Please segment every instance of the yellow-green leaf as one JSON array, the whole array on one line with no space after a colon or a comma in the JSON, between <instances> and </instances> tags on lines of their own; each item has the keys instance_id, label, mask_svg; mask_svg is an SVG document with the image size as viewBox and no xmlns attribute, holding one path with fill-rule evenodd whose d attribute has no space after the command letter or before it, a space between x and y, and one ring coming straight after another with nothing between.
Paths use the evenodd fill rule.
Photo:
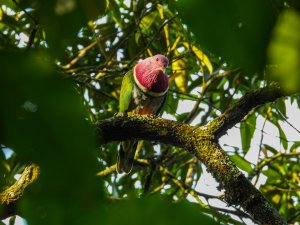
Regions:
<instances>
[{"instance_id":1,"label":"yellow-green leaf","mask_svg":"<svg viewBox=\"0 0 300 225\"><path fill-rule=\"evenodd\" d=\"M276 204L278 204L281 198L281 194L275 194L272 198L272 202Z\"/></svg>"},{"instance_id":2,"label":"yellow-green leaf","mask_svg":"<svg viewBox=\"0 0 300 225\"><path fill-rule=\"evenodd\" d=\"M148 14L148 15L142 18L140 25L141 29L143 33L147 33L149 30L149 29L152 25L157 19L158 18L158 14L157 11L155 11Z\"/></svg>"},{"instance_id":3,"label":"yellow-green leaf","mask_svg":"<svg viewBox=\"0 0 300 225\"><path fill-rule=\"evenodd\" d=\"M167 24L162 28L164 29L166 44L168 48L170 45L170 40L169 42L170 37L168 25ZM161 4L157 4L157 9L159 13L161 19L164 20L165 18L164 13L164 9L162 5Z\"/></svg>"},{"instance_id":4,"label":"yellow-green leaf","mask_svg":"<svg viewBox=\"0 0 300 225\"><path fill-rule=\"evenodd\" d=\"M184 93L187 91L187 81L188 83L187 74L188 76L187 69L188 65L186 59L184 58L180 58L182 59L177 60L172 63L173 76L175 81L175 83L179 90ZM176 55L178 56L179 54L176 50Z\"/></svg>"},{"instance_id":5,"label":"yellow-green leaf","mask_svg":"<svg viewBox=\"0 0 300 225\"><path fill-rule=\"evenodd\" d=\"M164 12L163 7L161 4L157 4L157 9L160 15L160 18L163 19L164 19L164 13L163 10Z\"/></svg>"},{"instance_id":6,"label":"yellow-green leaf","mask_svg":"<svg viewBox=\"0 0 300 225\"><path fill-rule=\"evenodd\" d=\"M209 72L210 73L214 72L213 71L213 67L209 59L205 53L204 55L204 52L199 49L194 45L191 45L187 42L183 42L183 45L187 48L191 48L191 49L194 53L202 65L205 65Z\"/></svg>"},{"instance_id":7,"label":"yellow-green leaf","mask_svg":"<svg viewBox=\"0 0 300 225\"><path fill-rule=\"evenodd\" d=\"M236 164L236 166L245 171L249 173L253 170L252 169L250 162L249 162L245 159L242 157L238 155L231 155L229 156L232 161Z\"/></svg>"}]
</instances>

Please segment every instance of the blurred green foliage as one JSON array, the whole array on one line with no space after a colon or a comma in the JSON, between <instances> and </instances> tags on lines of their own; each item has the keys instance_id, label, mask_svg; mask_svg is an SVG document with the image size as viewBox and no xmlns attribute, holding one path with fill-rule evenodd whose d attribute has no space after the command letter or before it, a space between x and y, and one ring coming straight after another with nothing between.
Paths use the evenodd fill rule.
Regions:
<instances>
[{"instance_id":1,"label":"blurred green foliage","mask_svg":"<svg viewBox=\"0 0 300 225\"><path fill-rule=\"evenodd\" d=\"M199 213L199 209L194 203L183 202L179 204L171 204L159 198L150 197L152 198L147 198L135 200L132 200L129 205L128 202L120 202L119 204L115 204L109 205L106 209L104 218L103 223L112 225L117 224L135 224L137 225L142 223L146 225L150 225L154 224L159 225L174 224L172 225L191 224L197 224L210 225L219 224L212 220L207 216Z\"/></svg>"},{"instance_id":2,"label":"blurred green foliage","mask_svg":"<svg viewBox=\"0 0 300 225\"><path fill-rule=\"evenodd\" d=\"M192 223L213 224L213 220L200 212L204 213L224 224L243 224L247 218L238 208L233 207L231 212L211 204L211 198L223 204L223 199L201 193L204 183L199 183L203 169L201 163L183 149L157 143L144 142L137 157L142 161L136 164L130 175L118 175L113 172L104 177L96 177L97 172L109 169L116 161L118 143L102 144L95 140L92 124L96 121L113 116L118 110L119 89L122 77L140 59L161 52L169 57L170 90L164 110L164 116L201 126L219 115L248 91L254 90L276 80L291 93L299 89L299 5L297 1L269 0L225 1L193 0L176 1L144 0L90 0L86 1L66 0L47 1L27 0L3 0L0 10L0 191L10 186L28 163L34 162L41 166L41 177L27 189L20 205L20 214L31 224L93 224L105 221L105 224L127 223L136 224L144 223L167 224ZM299 209L299 142L288 141L281 123L286 122L286 101L282 98L274 103L269 103L247 115L240 124L241 147L231 146L230 159L254 181L264 174L267 179L261 190L275 205L281 214L292 222L299 220L296 216ZM279 137L273 137L281 143L283 150L261 143L259 147L260 157L255 165L246 160L245 156L253 146L253 135L258 129L257 120L260 116L278 128ZM177 205L165 203L158 199L142 198L157 193L172 202L184 202ZM299 94L289 97L287 101L300 105L300 98ZM187 196L197 202L200 207L191 206L186 200ZM141 200L123 201L123 198L141 198ZM8 149L12 149L12 155L7 155ZM196 110L190 110L191 104Z\"/></svg>"},{"instance_id":3,"label":"blurred green foliage","mask_svg":"<svg viewBox=\"0 0 300 225\"><path fill-rule=\"evenodd\" d=\"M300 30L300 14L293 10L285 10L279 19L275 29L273 37L270 44L269 51L269 55L270 63L272 63L273 67L270 72L271 79L278 80L280 83L288 93L292 93L300 91Z\"/></svg>"},{"instance_id":4,"label":"blurred green foliage","mask_svg":"<svg viewBox=\"0 0 300 225\"><path fill-rule=\"evenodd\" d=\"M41 55L1 51L1 68L2 74L0 79L1 113L1 143L13 149L23 163L34 162L40 165L42 171L38 181L26 196L22 202L20 211L28 220L30 224L63 224L66 220L74 224L81 224L83 220L88 224L93 224L93 218L97 218L100 209L103 192L100 184L95 177L96 169L96 160L93 154L96 145L93 137L91 128L85 120L84 109L80 100L73 87L67 82L59 77L52 64L48 63ZM81 214L82 221L78 220L77 214Z\"/></svg>"},{"instance_id":5,"label":"blurred green foliage","mask_svg":"<svg viewBox=\"0 0 300 225\"><path fill-rule=\"evenodd\" d=\"M267 0L237 1L232 0L228 1L217 0L207 1L201 1L190 0L186 1L178 1L182 10L182 14L200 42L209 49L215 53L225 58L225 60L231 63L235 66L243 66L248 67L251 71L264 68L265 63L265 59L267 44L270 38L271 31L277 17L276 10L272 5L272 1Z\"/></svg>"}]
</instances>

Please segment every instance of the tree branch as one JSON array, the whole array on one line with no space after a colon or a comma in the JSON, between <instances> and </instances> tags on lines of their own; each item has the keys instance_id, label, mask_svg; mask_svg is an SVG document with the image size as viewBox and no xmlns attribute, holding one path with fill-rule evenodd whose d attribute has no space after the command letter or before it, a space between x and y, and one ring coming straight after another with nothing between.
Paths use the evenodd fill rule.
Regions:
<instances>
[{"instance_id":1,"label":"tree branch","mask_svg":"<svg viewBox=\"0 0 300 225\"><path fill-rule=\"evenodd\" d=\"M265 198L237 168L230 160L222 148L218 145L218 138L234 125L242 120L245 115L254 108L267 102L272 101L284 95L278 86L273 85L247 94L239 101L220 116L209 123L208 125L196 128L187 124L156 117L143 115L137 116L119 115L113 118L97 122L96 125L98 132L104 142L117 141L132 139L156 141L184 148L197 157L200 161L206 165L208 171L212 173L215 178L219 183L221 188L225 189L225 199L229 205L239 205L255 219L263 224L288 224Z\"/></svg>"},{"instance_id":2,"label":"tree branch","mask_svg":"<svg viewBox=\"0 0 300 225\"><path fill-rule=\"evenodd\" d=\"M18 200L22 195L25 188L35 180L36 180L39 175L39 168L38 166L34 164L29 164L24 170L20 178L11 186L5 190L1 193L0 194L0 220L2 220L10 216L18 214L16 205Z\"/></svg>"},{"instance_id":3,"label":"tree branch","mask_svg":"<svg viewBox=\"0 0 300 225\"><path fill-rule=\"evenodd\" d=\"M176 146L181 147L187 150L205 164L209 172L211 172L219 183L221 188L225 189L225 200L231 205L239 205L255 219L259 221L263 224L286 224L286 222L255 187L245 177L230 160L218 143L218 138L234 125L242 120L245 115L251 110L256 107L267 102L272 101L284 95L278 86L274 85L247 94L239 101L221 115L205 126L199 127L192 127L187 124L156 117L154 116L134 116L120 115L112 118L96 122L96 129L103 142L120 141L131 139L140 139L158 141ZM39 174L39 169L37 165L32 164L27 166L18 181L0 194L0 202L1 206L0 219L17 214L16 204L18 200L22 195L25 188L37 178ZM109 173L114 170L113 166L108 172Z\"/></svg>"},{"instance_id":4,"label":"tree branch","mask_svg":"<svg viewBox=\"0 0 300 225\"><path fill-rule=\"evenodd\" d=\"M223 135L231 128L236 124L240 122L251 110L268 102L272 102L281 97L286 96L282 89L278 85L277 83L274 83L269 86L259 89L253 92L249 92L238 101L229 108L220 116L211 121L208 126L213 132L217 139Z\"/></svg>"}]
</instances>

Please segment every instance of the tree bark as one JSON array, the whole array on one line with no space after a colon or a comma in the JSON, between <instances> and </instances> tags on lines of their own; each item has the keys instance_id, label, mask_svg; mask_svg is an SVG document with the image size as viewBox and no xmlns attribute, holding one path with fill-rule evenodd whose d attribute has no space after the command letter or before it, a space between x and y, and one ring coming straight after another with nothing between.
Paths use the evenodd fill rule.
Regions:
<instances>
[{"instance_id":1,"label":"tree bark","mask_svg":"<svg viewBox=\"0 0 300 225\"><path fill-rule=\"evenodd\" d=\"M10 216L18 214L17 205L17 203L26 187L38 178L40 171L38 166L34 164L29 164L24 170L20 178L12 185L4 191L0 193L0 220L2 220Z\"/></svg>"}]
</instances>

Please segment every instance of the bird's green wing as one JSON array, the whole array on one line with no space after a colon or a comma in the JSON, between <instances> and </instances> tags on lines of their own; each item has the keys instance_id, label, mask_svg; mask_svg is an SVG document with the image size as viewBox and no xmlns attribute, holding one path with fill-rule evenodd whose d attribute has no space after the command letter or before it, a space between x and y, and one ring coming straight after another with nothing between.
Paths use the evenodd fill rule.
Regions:
<instances>
[{"instance_id":1,"label":"bird's green wing","mask_svg":"<svg viewBox=\"0 0 300 225\"><path fill-rule=\"evenodd\" d=\"M121 112L125 112L128 110L132 97L132 93L134 85L133 73L132 70L129 70L125 75L122 81L121 89L120 93L119 106L119 111Z\"/></svg>"}]
</instances>

